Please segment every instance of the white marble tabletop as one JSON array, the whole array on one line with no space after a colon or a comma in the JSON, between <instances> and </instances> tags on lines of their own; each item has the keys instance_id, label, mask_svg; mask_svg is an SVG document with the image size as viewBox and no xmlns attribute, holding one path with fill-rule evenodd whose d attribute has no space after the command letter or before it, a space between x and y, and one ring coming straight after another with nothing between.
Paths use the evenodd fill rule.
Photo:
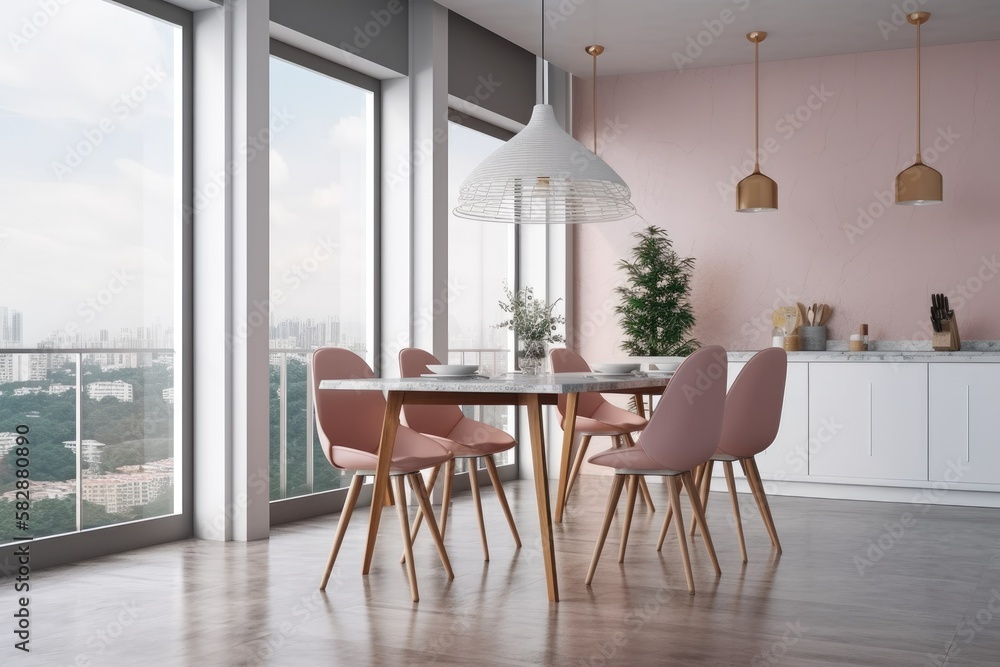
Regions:
<instances>
[{"instance_id":1,"label":"white marble tabletop","mask_svg":"<svg viewBox=\"0 0 1000 667\"><path fill-rule=\"evenodd\" d=\"M563 373L532 375L512 373L490 377L455 378L451 377L427 378L369 378L322 380L319 385L321 390L332 389L341 390L424 391L443 391L477 393L560 394L590 392L599 392L639 390L666 386L670 378L662 375L609 375L605 377L598 373Z\"/></svg>"}]
</instances>

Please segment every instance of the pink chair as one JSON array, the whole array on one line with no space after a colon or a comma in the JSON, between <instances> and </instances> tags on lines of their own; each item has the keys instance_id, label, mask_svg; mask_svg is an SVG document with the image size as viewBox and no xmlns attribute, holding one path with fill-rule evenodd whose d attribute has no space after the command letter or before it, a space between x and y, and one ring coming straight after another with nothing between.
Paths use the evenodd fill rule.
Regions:
<instances>
[{"instance_id":1,"label":"pink chair","mask_svg":"<svg viewBox=\"0 0 1000 667\"><path fill-rule=\"evenodd\" d=\"M748 361L733 383L727 395L722 434L718 449L701 471L699 481L702 505L706 505L710 487L714 462L723 462L743 563L748 561L733 471L733 461L740 463L757 504L773 546L781 553L780 544L754 457L772 444L777 434L780 424L787 370L787 353L781 348L768 348L757 353ZM661 532L658 550L668 529L669 515Z\"/></svg>"},{"instance_id":2,"label":"pink chair","mask_svg":"<svg viewBox=\"0 0 1000 667\"><path fill-rule=\"evenodd\" d=\"M466 417L458 406L435 406L404 405L402 411L406 424L411 428L435 440L455 456L446 462L440 526L442 536L446 531L456 459L467 459L468 471L479 526L484 560L490 561L477 476L478 460L483 459L516 545L520 549L521 543L511 511L495 465L494 455L511 450L517 443L508 433L489 425ZM399 353L401 377L418 377L429 372L427 366L440 364L439 360L428 352L415 348L406 348ZM440 465L432 471L428 486L432 491L440 469ZM414 538L419 527L422 514L418 512L413 531Z\"/></svg>"},{"instance_id":3,"label":"pink chair","mask_svg":"<svg viewBox=\"0 0 1000 667\"><path fill-rule=\"evenodd\" d=\"M669 510L677 516L677 533L689 591L695 592L685 533L680 512L680 488L676 478L680 477L688 492L695 518L702 526L705 544L717 576L721 572L691 471L709 460L718 447L722 426L726 396L727 358L725 350L717 345L697 350L681 364L667 386L658 405L635 447L614 449L594 455L589 459L591 463L615 468L615 474L602 527L586 579L587 586L591 584L626 478L630 484L618 561L623 563L637 489L636 480L645 475L657 475L666 477L669 495Z\"/></svg>"},{"instance_id":4,"label":"pink chair","mask_svg":"<svg viewBox=\"0 0 1000 667\"><path fill-rule=\"evenodd\" d=\"M365 477L375 475L386 403L381 391L319 390L321 380L375 377L365 360L349 350L338 348L319 348L313 354L313 387L317 430L324 454L335 468L355 471L338 524L335 538L321 584L320 589L325 590ZM438 466L453 459L451 452L434 440L401 425L396 434L390 472L396 484L396 504L400 519L412 598L414 602L419 601L403 478L407 478L420 507L428 517L428 526L436 545L441 560L450 579L454 576L419 470Z\"/></svg>"},{"instance_id":5,"label":"pink chair","mask_svg":"<svg viewBox=\"0 0 1000 667\"><path fill-rule=\"evenodd\" d=\"M595 436L610 436L615 447L636 446L631 433L644 430L647 424L646 419L609 403L600 393L589 393L579 394L575 430L582 438L571 468L566 486L565 497L556 499L560 509L566 505L590 443L591 438ZM567 348L557 348L550 351L553 373L579 372L584 373L592 372L589 364L577 353ZM561 424L565 430L566 395L562 394L558 398L558 409L561 419ZM646 504L650 511L655 511L650 494L643 479L640 486Z\"/></svg>"}]
</instances>

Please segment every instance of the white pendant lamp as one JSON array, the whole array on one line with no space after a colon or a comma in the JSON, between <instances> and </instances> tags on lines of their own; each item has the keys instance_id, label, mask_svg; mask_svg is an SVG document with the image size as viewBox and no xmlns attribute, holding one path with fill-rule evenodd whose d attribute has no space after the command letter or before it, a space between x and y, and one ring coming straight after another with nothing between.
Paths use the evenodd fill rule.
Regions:
<instances>
[{"instance_id":1,"label":"white pendant lamp","mask_svg":"<svg viewBox=\"0 0 1000 667\"><path fill-rule=\"evenodd\" d=\"M943 199L943 178L940 172L922 163L921 146L920 61L920 41L921 25L929 19L931 14L927 12L913 12L906 17L909 22L917 27L917 67L916 106L917 111L916 122L916 153L915 164L904 170L897 175L895 183L896 195L896 203L904 205L923 205L941 203Z\"/></svg>"},{"instance_id":2,"label":"white pendant lamp","mask_svg":"<svg viewBox=\"0 0 1000 667\"><path fill-rule=\"evenodd\" d=\"M755 157L754 172L739 182L737 186L737 212L757 213L778 210L778 188L776 182L762 173L759 166L759 45L766 37L768 33L761 31L753 31L746 35L747 39L754 44L755 60Z\"/></svg>"},{"instance_id":3,"label":"white pendant lamp","mask_svg":"<svg viewBox=\"0 0 1000 667\"><path fill-rule=\"evenodd\" d=\"M635 215L629 188L618 174L601 159L565 132L558 123L550 104L534 105L530 120L523 129L480 164L462 184L454 214L458 217L475 220L514 223L563 224L616 221ZM542 42L541 57L544 64L544 0L542 0Z\"/></svg>"}]
</instances>

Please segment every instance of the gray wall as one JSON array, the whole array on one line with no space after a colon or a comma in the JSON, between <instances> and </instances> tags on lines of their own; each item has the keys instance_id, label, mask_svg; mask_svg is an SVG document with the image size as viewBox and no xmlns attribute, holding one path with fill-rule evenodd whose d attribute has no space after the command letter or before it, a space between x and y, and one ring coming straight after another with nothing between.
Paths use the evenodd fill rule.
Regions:
<instances>
[{"instance_id":1,"label":"gray wall","mask_svg":"<svg viewBox=\"0 0 1000 667\"><path fill-rule=\"evenodd\" d=\"M405 0L273 0L269 3L271 21L336 47L404 75L408 74L409 46L409 1Z\"/></svg>"},{"instance_id":2,"label":"gray wall","mask_svg":"<svg viewBox=\"0 0 1000 667\"><path fill-rule=\"evenodd\" d=\"M454 12L449 12L448 34L449 38L448 81L449 94L468 100L494 112L522 123L527 123L535 101L536 92L535 88L536 56Z\"/></svg>"}]
</instances>

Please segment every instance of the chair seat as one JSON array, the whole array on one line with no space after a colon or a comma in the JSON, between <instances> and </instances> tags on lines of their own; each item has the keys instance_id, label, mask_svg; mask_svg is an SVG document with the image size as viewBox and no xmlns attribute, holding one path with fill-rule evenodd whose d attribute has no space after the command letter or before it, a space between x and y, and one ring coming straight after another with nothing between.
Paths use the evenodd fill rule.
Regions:
<instances>
[{"instance_id":1,"label":"chair seat","mask_svg":"<svg viewBox=\"0 0 1000 667\"><path fill-rule=\"evenodd\" d=\"M717 450L715 454L713 454L711 460L716 461L736 461L740 460L746 457L739 457L733 456L721 450Z\"/></svg>"},{"instance_id":2,"label":"chair seat","mask_svg":"<svg viewBox=\"0 0 1000 667\"><path fill-rule=\"evenodd\" d=\"M651 458L642 447L631 447L629 448L617 448L604 451L594 455L587 459L590 463L614 468L617 474L646 474L667 476L680 475L684 472L665 468Z\"/></svg>"},{"instance_id":3,"label":"chair seat","mask_svg":"<svg viewBox=\"0 0 1000 667\"><path fill-rule=\"evenodd\" d=\"M390 470L391 475L407 474L438 465L452 458L452 452L435 440L424 436L402 425L397 430ZM347 470L376 470L378 458L377 453L336 445L332 445L330 459L335 467Z\"/></svg>"},{"instance_id":4,"label":"chair seat","mask_svg":"<svg viewBox=\"0 0 1000 667\"><path fill-rule=\"evenodd\" d=\"M487 456L510 450L516 445L516 441L507 433L490 425L467 418L462 418L447 436L440 436L424 433L427 437L431 438L449 450L455 457L464 458Z\"/></svg>"},{"instance_id":5,"label":"chair seat","mask_svg":"<svg viewBox=\"0 0 1000 667\"><path fill-rule=\"evenodd\" d=\"M591 417L585 417L577 416L575 423L575 431L581 435L598 436L610 436L639 431L643 430L647 424L647 420L629 411L610 404L606 403L598 408Z\"/></svg>"}]
</instances>

